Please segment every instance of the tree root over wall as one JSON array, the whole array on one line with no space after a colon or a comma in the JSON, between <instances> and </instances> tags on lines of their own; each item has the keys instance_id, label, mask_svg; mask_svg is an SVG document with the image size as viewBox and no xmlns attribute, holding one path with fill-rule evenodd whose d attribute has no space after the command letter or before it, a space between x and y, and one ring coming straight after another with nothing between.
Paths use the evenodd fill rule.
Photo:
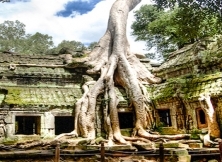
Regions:
<instances>
[{"instance_id":1,"label":"tree root over wall","mask_svg":"<svg viewBox=\"0 0 222 162\"><path fill-rule=\"evenodd\" d=\"M118 99L114 87L115 85L122 86L125 90L135 111L136 117L136 121L133 134L143 138L151 140L160 138L177 139L181 139L190 136L186 134L172 135L159 135L151 134L146 130L151 128L154 121L153 114L152 116L149 97L143 84L153 84L160 83L161 79L156 77L150 73L134 54L130 52L130 47L126 35L126 25L128 14L141 0L116 0L111 8L110 13L107 30L96 46L86 59L86 64L91 68L86 71L90 74L100 74L100 78L95 82L88 82L83 85L84 93L81 99L76 103L75 114L75 127L73 132L66 134L61 134L55 138L58 139L66 135L80 136L91 139L95 139L95 114L96 100L99 94L103 93L106 103L104 106L104 124L110 145L114 140L122 143L126 143L126 140L130 140L129 138L125 138L121 135L117 111Z\"/></svg>"}]
</instances>

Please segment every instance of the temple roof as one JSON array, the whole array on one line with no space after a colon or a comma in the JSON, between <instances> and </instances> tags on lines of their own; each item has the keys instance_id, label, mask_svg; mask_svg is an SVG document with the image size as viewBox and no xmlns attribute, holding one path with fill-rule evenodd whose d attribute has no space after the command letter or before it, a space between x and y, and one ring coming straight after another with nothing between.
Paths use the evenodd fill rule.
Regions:
<instances>
[{"instance_id":1,"label":"temple roof","mask_svg":"<svg viewBox=\"0 0 222 162\"><path fill-rule=\"evenodd\" d=\"M0 64L11 64L9 63L18 64L26 64L47 65L63 65L63 59L57 55L37 55L19 54L4 53L0 53Z\"/></svg>"},{"instance_id":2,"label":"temple roof","mask_svg":"<svg viewBox=\"0 0 222 162\"><path fill-rule=\"evenodd\" d=\"M177 78L169 80L166 82L158 85L154 85L148 88L152 95L152 99L155 100L165 100L179 97L185 99L191 100L195 100L198 99L201 94L207 94L205 93L211 94L212 97L218 96L222 95L222 72L217 72L217 73L205 75L194 78Z\"/></svg>"},{"instance_id":3,"label":"temple roof","mask_svg":"<svg viewBox=\"0 0 222 162\"><path fill-rule=\"evenodd\" d=\"M214 73L214 70L219 70L222 66L221 61L222 63L222 53L221 48L222 44L218 42L222 41L222 37L220 36L216 36L212 38L207 38L201 41L186 46L181 49L171 53L169 57L166 61L162 63L162 65L155 69L154 73L158 76L167 79L171 78L180 77L186 75L213 73Z\"/></svg>"},{"instance_id":4,"label":"temple roof","mask_svg":"<svg viewBox=\"0 0 222 162\"><path fill-rule=\"evenodd\" d=\"M40 88L41 87L25 87L19 86L21 87L5 87L3 88L7 90L7 93L5 97L4 102L9 105L11 104L16 105L26 106L29 105L51 106L73 106L75 103L76 99L80 98L82 94L80 88L71 88L47 87L49 88L44 87Z\"/></svg>"},{"instance_id":5,"label":"temple roof","mask_svg":"<svg viewBox=\"0 0 222 162\"><path fill-rule=\"evenodd\" d=\"M150 86L149 90L152 94L152 98L155 100L171 99L173 98L180 97L184 99L198 99L201 94L208 93L212 96L216 97L222 95L222 71L221 73L222 66L222 62L221 55L222 57L221 43L218 43L222 38L218 37L206 40L187 46L179 50L172 53L167 61L166 61L159 67L155 71L156 75L160 77L165 78L165 81L161 84Z\"/></svg>"}]
</instances>

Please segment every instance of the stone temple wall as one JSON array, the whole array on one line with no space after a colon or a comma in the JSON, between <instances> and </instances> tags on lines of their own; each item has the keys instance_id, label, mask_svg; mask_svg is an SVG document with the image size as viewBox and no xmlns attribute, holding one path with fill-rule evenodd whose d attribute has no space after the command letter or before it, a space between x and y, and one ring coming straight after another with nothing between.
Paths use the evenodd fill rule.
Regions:
<instances>
[{"instance_id":1,"label":"stone temple wall","mask_svg":"<svg viewBox=\"0 0 222 162\"><path fill-rule=\"evenodd\" d=\"M24 55L0 53L0 136L4 135L11 136L17 134L39 134L42 136L53 136L61 133L70 131L73 126L75 102L82 96L82 91L81 86L87 80L97 80L99 76L86 74L86 68L82 63L76 62L67 63L64 59L67 55ZM207 126L205 115L201 109L198 99L201 94L210 93L216 111L219 124L222 125L221 105L222 83L222 63L219 50L203 51L196 52L197 45L193 44L173 53L168 59L158 67L152 67L148 59L141 59L141 62L153 73L157 76L162 78L163 82L160 84L147 85L147 90L151 97L152 112L154 116L157 128L162 130L166 134L173 134L189 132L195 129L205 129ZM119 99L118 110L120 119L120 128L129 136L128 132L132 131L135 119L133 107L129 107L127 96L124 90L120 87L116 87L116 91ZM102 96L97 100L96 131L98 136L103 135L103 123L101 101ZM63 124L70 123L66 129L61 128ZM25 123L27 130L22 127Z\"/></svg>"}]
</instances>

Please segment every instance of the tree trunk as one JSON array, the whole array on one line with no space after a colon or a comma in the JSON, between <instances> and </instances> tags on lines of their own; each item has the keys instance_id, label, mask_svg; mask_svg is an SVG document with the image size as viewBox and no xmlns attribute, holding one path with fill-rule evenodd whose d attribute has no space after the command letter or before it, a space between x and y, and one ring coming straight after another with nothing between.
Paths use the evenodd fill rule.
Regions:
<instances>
[{"instance_id":1,"label":"tree trunk","mask_svg":"<svg viewBox=\"0 0 222 162\"><path fill-rule=\"evenodd\" d=\"M113 84L122 86L125 90L135 110L136 118L136 122L134 131L134 135L138 135L149 139L164 138L180 139L181 138L187 137L187 135L163 136L149 134L146 129L150 129L153 123L152 109L149 102L149 96L143 84L161 83L161 79L151 74L135 55L130 52L130 47L126 35L126 26L128 14L141 0L116 0L111 9L107 29L104 35L100 40L98 44L89 55L87 59L87 65L92 68L86 71L90 74L100 74L100 78L98 80L89 90L85 91L82 98L76 103L75 116L75 127L72 133L77 136L81 136L89 138L95 138L95 129L94 125L95 119L95 109L97 96L102 93L104 93L104 124L110 141L115 140L121 143L126 143L125 139L122 136L120 131L117 107L118 99Z\"/></svg>"},{"instance_id":2,"label":"tree trunk","mask_svg":"<svg viewBox=\"0 0 222 162\"><path fill-rule=\"evenodd\" d=\"M211 101L210 96L209 94L203 94L205 95L201 95L199 99L201 107L205 113L206 115L208 126L208 133L211 137L216 138L220 138L220 131L216 116L216 113L213 106ZM203 102L204 100L205 102L205 103Z\"/></svg>"}]
</instances>

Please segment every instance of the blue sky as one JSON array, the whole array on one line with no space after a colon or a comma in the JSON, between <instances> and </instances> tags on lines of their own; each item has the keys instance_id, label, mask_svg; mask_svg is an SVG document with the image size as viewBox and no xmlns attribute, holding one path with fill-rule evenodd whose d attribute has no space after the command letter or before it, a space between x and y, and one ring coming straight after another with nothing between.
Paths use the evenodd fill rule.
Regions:
<instances>
[{"instance_id":1,"label":"blue sky","mask_svg":"<svg viewBox=\"0 0 222 162\"><path fill-rule=\"evenodd\" d=\"M102 0L94 0L92 1L73 1L69 2L65 5L65 9L56 13L56 15L64 17L70 17L68 16L72 15L73 11L81 15L84 14L85 14L91 11L96 7L94 6Z\"/></svg>"},{"instance_id":2,"label":"blue sky","mask_svg":"<svg viewBox=\"0 0 222 162\"><path fill-rule=\"evenodd\" d=\"M26 25L26 33L34 34L34 33L38 32L52 36L55 44L59 43L63 40L72 40L79 41L85 44L88 44L99 40L105 32L107 25L108 18L110 9L112 5L115 0L11 0L11 3L0 3L0 24L7 20L13 21L18 20ZM134 42L135 38L130 35L131 31L130 26L134 20L133 13L134 12L130 12L128 20L127 35L133 52L146 53L145 48L144 42ZM143 0L141 4L137 6L136 10L143 4L147 4L150 0Z\"/></svg>"}]
</instances>

